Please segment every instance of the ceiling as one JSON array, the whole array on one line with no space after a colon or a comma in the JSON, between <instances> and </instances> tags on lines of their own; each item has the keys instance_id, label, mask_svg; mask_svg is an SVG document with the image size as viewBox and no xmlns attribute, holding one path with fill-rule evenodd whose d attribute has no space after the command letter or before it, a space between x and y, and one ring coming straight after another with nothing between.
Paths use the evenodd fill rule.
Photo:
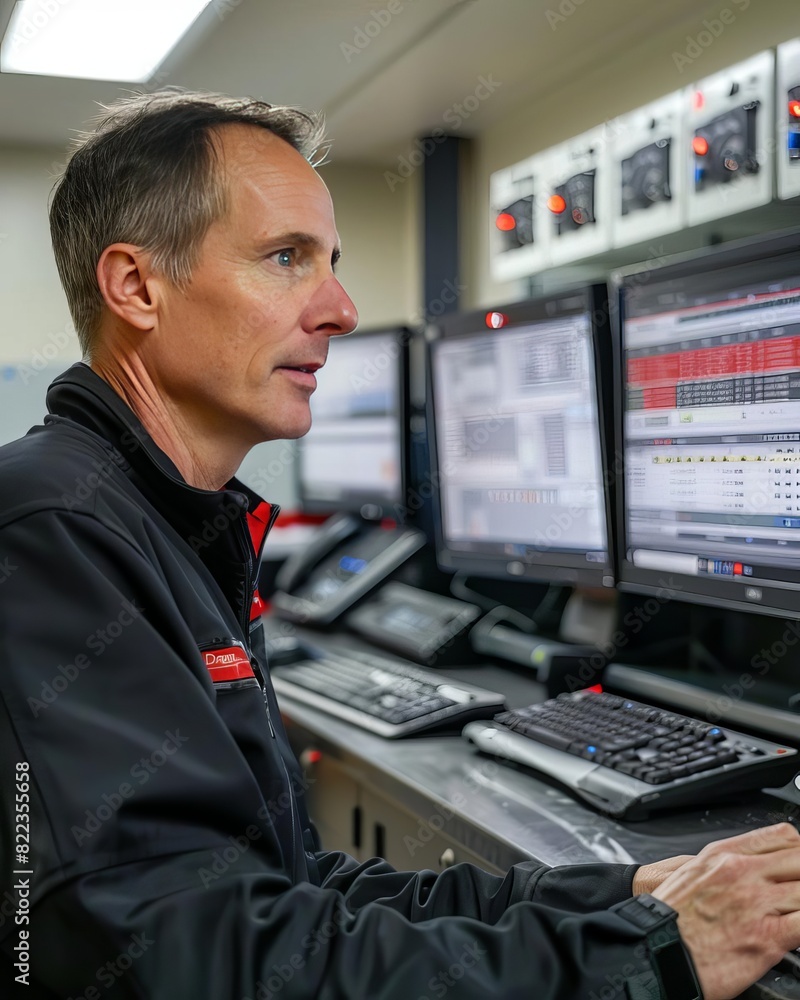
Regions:
<instances>
[{"instance_id":1,"label":"ceiling","mask_svg":"<svg viewBox=\"0 0 800 1000\"><path fill-rule=\"evenodd\" d=\"M0 74L0 143L65 147L71 134L94 114L96 102L108 103L128 90L171 85L243 95L325 111L334 142L333 157L338 162L388 163L416 137L437 127L466 136L485 129L526 101L536 101L614 58L622 50L698 14L698 0L671 0L667 3L643 3L639 0L336 0L212 0L184 40L147 85L137 85ZM13 8L13 0L0 0L0 26L4 29ZM482 77L488 83L477 96L491 92L491 99L474 100ZM50 0L51 11L65 0ZM135 17L135 2L128 4Z\"/></svg>"}]
</instances>

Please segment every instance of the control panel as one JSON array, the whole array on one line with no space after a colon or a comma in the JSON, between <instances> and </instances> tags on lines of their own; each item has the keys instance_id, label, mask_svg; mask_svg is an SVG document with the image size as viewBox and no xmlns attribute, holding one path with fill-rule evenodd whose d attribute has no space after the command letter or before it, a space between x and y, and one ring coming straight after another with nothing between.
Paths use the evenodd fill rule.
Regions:
<instances>
[{"instance_id":1,"label":"control panel","mask_svg":"<svg viewBox=\"0 0 800 1000\"><path fill-rule=\"evenodd\" d=\"M614 135L610 159L610 174L612 221L612 240L614 247L623 247L680 230L684 226L685 134L682 124L683 101L681 92L677 91L612 121Z\"/></svg>"},{"instance_id":2,"label":"control panel","mask_svg":"<svg viewBox=\"0 0 800 1000\"><path fill-rule=\"evenodd\" d=\"M693 225L729 216L770 203L773 196L773 152L775 143L771 141L774 118L774 53L769 50L704 79L685 90L686 135L689 141L687 161L687 223Z\"/></svg>"},{"instance_id":3,"label":"control panel","mask_svg":"<svg viewBox=\"0 0 800 1000\"><path fill-rule=\"evenodd\" d=\"M490 183L490 197L492 209L492 231L490 237L490 254L492 275L495 280L506 281L534 274L549 266L549 220L544 209L547 155L538 154L492 175Z\"/></svg>"},{"instance_id":4,"label":"control panel","mask_svg":"<svg viewBox=\"0 0 800 1000\"><path fill-rule=\"evenodd\" d=\"M613 135L612 123L606 123L552 148L549 162L546 206L550 217L551 261L555 266L606 251L611 246L611 217L608 172L610 157L609 143Z\"/></svg>"}]
</instances>

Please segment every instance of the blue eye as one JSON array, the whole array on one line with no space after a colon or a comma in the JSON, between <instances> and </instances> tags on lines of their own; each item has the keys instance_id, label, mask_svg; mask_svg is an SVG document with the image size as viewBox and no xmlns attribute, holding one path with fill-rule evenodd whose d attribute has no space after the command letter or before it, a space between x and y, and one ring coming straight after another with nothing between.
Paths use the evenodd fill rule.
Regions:
<instances>
[{"instance_id":1,"label":"blue eye","mask_svg":"<svg viewBox=\"0 0 800 1000\"><path fill-rule=\"evenodd\" d=\"M294 253L292 249L285 249L277 252L276 257L279 264L283 267L289 267L293 263Z\"/></svg>"}]
</instances>

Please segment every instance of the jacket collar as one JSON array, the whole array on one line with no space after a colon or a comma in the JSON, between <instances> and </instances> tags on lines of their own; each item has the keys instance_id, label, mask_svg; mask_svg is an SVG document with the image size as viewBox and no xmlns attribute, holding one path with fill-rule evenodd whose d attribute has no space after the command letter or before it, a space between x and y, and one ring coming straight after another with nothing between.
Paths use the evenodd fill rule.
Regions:
<instances>
[{"instance_id":1,"label":"jacket collar","mask_svg":"<svg viewBox=\"0 0 800 1000\"><path fill-rule=\"evenodd\" d=\"M157 445L131 409L109 384L83 362L78 362L57 378L49 387L46 399L49 416L44 423L65 418L100 436L107 445L110 461L119 466L205 562L242 616L249 609L264 540L281 508L271 505L235 477L220 491L203 490L186 483L174 463Z\"/></svg>"}]
</instances>

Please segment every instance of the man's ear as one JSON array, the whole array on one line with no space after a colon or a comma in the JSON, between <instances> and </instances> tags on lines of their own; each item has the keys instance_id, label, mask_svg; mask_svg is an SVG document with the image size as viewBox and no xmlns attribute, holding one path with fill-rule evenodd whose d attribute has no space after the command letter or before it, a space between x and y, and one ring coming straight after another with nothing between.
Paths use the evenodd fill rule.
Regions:
<instances>
[{"instance_id":1,"label":"man's ear","mask_svg":"<svg viewBox=\"0 0 800 1000\"><path fill-rule=\"evenodd\" d=\"M98 262L96 272L99 288L108 309L132 327L144 331L152 329L155 325L158 306L158 280L152 270L149 254L132 244L116 243L105 248Z\"/></svg>"}]
</instances>

